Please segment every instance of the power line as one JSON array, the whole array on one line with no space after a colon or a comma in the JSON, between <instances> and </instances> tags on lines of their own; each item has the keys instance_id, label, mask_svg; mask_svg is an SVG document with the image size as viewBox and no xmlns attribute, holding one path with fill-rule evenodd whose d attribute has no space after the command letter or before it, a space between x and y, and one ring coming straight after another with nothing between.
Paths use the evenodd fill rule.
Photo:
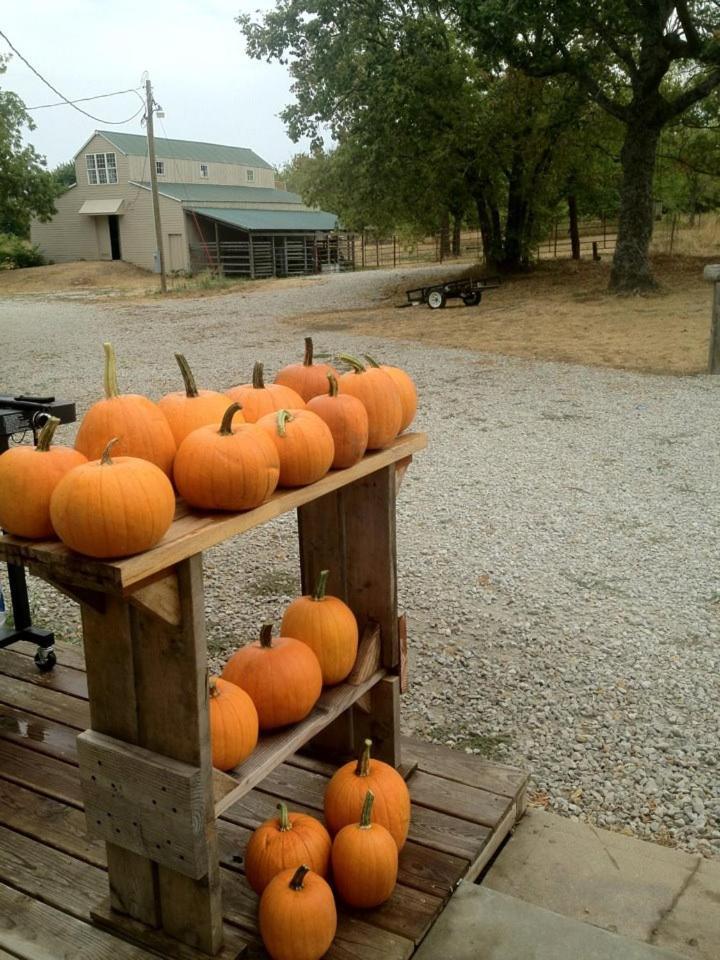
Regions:
<instances>
[{"instance_id":1,"label":"power line","mask_svg":"<svg viewBox=\"0 0 720 960\"><path fill-rule=\"evenodd\" d=\"M77 111L95 121L102 124L113 125L123 125L129 122L133 119L144 109L144 105L140 107L138 111L130 117L122 121L114 121L106 120L97 117L77 106L75 102L69 99L34 68L29 62L12 43L4 32L0 29L0 35L6 42L10 48L27 67L48 87L68 105Z\"/></svg>"},{"instance_id":2,"label":"power line","mask_svg":"<svg viewBox=\"0 0 720 960\"><path fill-rule=\"evenodd\" d=\"M138 92L139 88L127 88L129 89L88 97L79 98L69 101L71 105L82 102L112 97L129 93L134 93L138 96L141 96ZM67 105L68 101L63 100L52 103L44 104L24 108L30 111L59 106L63 106Z\"/></svg>"}]
</instances>

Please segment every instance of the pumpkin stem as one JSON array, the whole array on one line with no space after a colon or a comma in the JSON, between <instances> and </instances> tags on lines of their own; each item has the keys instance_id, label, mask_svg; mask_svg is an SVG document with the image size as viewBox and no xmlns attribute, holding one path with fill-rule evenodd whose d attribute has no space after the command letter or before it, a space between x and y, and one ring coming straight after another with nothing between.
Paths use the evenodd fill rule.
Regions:
<instances>
[{"instance_id":1,"label":"pumpkin stem","mask_svg":"<svg viewBox=\"0 0 720 960\"><path fill-rule=\"evenodd\" d=\"M286 805L283 801L277 804L277 808L279 812L279 828L282 833L292 829L292 824L289 819L288 810Z\"/></svg>"},{"instance_id":2,"label":"pumpkin stem","mask_svg":"<svg viewBox=\"0 0 720 960\"><path fill-rule=\"evenodd\" d=\"M342 361L350 366L356 374L364 373L366 369L360 360L348 354L340 354L338 358Z\"/></svg>"},{"instance_id":3,"label":"pumpkin stem","mask_svg":"<svg viewBox=\"0 0 720 960\"><path fill-rule=\"evenodd\" d=\"M210 698L217 698L220 694L219 688L217 686L217 679L214 677L209 677L209 694Z\"/></svg>"},{"instance_id":4,"label":"pumpkin stem","mask_svg":"<svg viewBox=\"0 0 720 960\"><path fill-rule=\"evenodd\" d=\"M313 599L316 601L321 601L325 598L327 581L329 574L329 570L322 570L318 577L313 595Z\"/></svg>"},{"instance_id":5,"label":"pumpkin stem","mask_svg":"<svg viewBox=\"0 0 720 960\"><path fill-rule=\"evenodd\" d=\"M328 393L330 397L336 397L338 394L338 383L336 378L332 372L328 372L327 376L329 383L329 389Z\"/></svg>"},{"instance_id":6,"label":"pumpkin stem","mask_svg":"<svg viewBox=\"0 0 720 960\"><path fill-rule=\"evenodd\" d=\"M294 418L290 411L286 409L282 409L278 411L276 419L277 421L277 431L279 436L283 438L286 436L286 424Z\"/></svg>"},{"instance_id":7,"label":"pumpkin stem","mask_svg":"<svg viewBox=\"0 0 720 960\"><path fill-rule=\"evenodd\" d=\"M221 423L219 431L218 431L220 435L233 435L232 422L234 415L242 409L241 405L238 403L233 403L226 410Z\"/></svg>"},{"instance_id":8,"label":"pumpkin stem","mask_svg":"<svg viewBox=\"0 0 720 960\"><path fill-rule=\"evenodd\" d=\"M119 441L120 437L114 437L109 441L105 447L101 456L101 465L113 465L113 462L110 456L110 452L112 447Z\"/></svg>"},{"instance_id":9,"label":"pumpkin stem","mask_svg":"<svg viewBox=\"0 0 720 960\"><path fill-rule=\"evenodd\" d=\"M117 377L116 358L114 349L111 343L107 342L102 345L105 353L104 382L105 398L110 399L119 395L119 389Z\"/></svg>"},{"instance_id":10,"label":"pumpkin stem","mask_svg":"<svg viewBox=\"0 0 720 960\"><path fill-rule=\"evenodd\" d=\"M359 825L360 829L368 829L372 827L371 817L374 799L374 794L368 789L363 804Z\"/></svg>"},{"instance_id":11,"label":"pumpkin stem","mask_svg":"<svg viewBox=\"0 0 720 960\"><path fill-rule=\"evenodd\" d=\"M268 649L272 647L272 624L264 624L261 629L260 634L260 647Z\"/></svg>"},{"instance_id":12,"label":"pumpkin stem","mask_svg":"<svg viewBox=\"0 0 720 960\"><path fill-rule=\"evenodd\" d=\"M289 888L293 890L298 891L303 889L303 882L306 874L310 871L309 867L303 864L304 865L299 866L290 881Z\"/></svg>"},{"instance_id":13,"label":"pumpkin stem","mask_svg":"<svg viewBox=\"0 0 720 960\"><path fill-rule=\"evenodd\" d=\"M313 341L311 337L306 337L304 343L305 341L305 350L303 362L303 366L311 366L313 363Z\"/></svg>"},{"instance_id":14,"label":"pumpkin stem","mask_svg":"<svg viewBox=\"0 0 720 960\"><path fill-rule=\"evenodd\" d=\"M184 355L179 353L175 353L175 357L181 372L185 384L186 396L189 398L195 398L199 395L194 376L188 363Z\"/></svg>"},{"instance_id":15,"label":"pumpkin stem","mask_svg":"<svg viewBox=\"0 0 720 960\"><path fill-rule=\"evenodd\" d=\"M42 452L48 452L56 430L60 422L59 418L50 416L42 428L38 437L36 450Z\"/></svg>"},{"instance_id":16,"label":"pumpkin stem","mask_svg":"<svg viewBox=\"0 0 720 960\"><path fill-rule=\"evenodd\" d=\"M359 776L369 776L370 754L372 742L370 739L366 739L356 767L355 774Z\"/></svg>"},{"instance_id":17,"label":"pumpkin stem","mask_svg":"<svg viewBox=\"0 0 720 960\"><path fill-rule=\"evenodd\" d=\"M265 389L264 378L264 370L262 362L255 362L253 369L252 380L252 385L254 389Z\"/></svg>"},{"instance_id":18,"label":"pumpkin stem","mask_svg":"<svg viewBox=\"0 0 720 960\"><path fill-rule=\"evenodd\" d=\"M371 367L378 368L381 366L374 358L367 354L363 354L365 359Z\"/></svg>"}]
</instances>

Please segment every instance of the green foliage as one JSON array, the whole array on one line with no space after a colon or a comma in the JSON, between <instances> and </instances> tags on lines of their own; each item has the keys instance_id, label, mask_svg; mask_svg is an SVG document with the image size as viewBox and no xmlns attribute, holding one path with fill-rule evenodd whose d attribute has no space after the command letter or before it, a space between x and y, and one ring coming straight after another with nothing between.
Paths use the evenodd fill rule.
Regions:
<instances>
[{"instance_id":1,"label":"green foliage","mask_svg":"<svg viewBox=\"0 0 720 960\"><path fill-rule=\"evenodd\" d=\"M51 172L60 192L75 184L76 180L76 172L74 160L70 160L56 166Z\"/></svg>"},{"instance_id":2,"label":"green foliage","mask_svg":"<svg viewBox=\"0 0 720 960\"><path fill-rule=\"evenodd\" d=\"M21 237L13 234L0 233L0 270L39 266L45 263L45 259L37 247Z\"/></svg>"}]
</instances>

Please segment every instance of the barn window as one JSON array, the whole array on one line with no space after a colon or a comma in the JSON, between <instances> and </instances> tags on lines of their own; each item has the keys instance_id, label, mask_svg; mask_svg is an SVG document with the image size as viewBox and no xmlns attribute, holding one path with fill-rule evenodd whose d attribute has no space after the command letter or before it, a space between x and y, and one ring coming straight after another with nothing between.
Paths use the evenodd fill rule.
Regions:
<instances>
[{"instance_id":1,"label":"barn window","mask_svg":"<svg viewBox=\"0 0 720 960\"><path fill-rule=\"evenodd\" d=\"M246 172L246 176L247 182L254 182L255 178L255 171L252 169L248 169Z\"/></svg>"},{"instance_id":2,"label":"barn window","mask_svg":"<svg viewBox=\"0 0 720 960\"><path fill-rule=\"evenodd\" d=\"M208 178L209 174L208 164L204 163L200 163L200 176L204 178Z\"/></svg>"},{"instance_id":3,"label":"barn window","mask_svg":"<svg viewBox=\"0 0 720 960\"><path fill-rule=\"evenodd\" d=\"M96 154L86 154L86 163L87 167L88 183L92 185L105 184L113 184L118 182L117 176L116 157L115 153L100 153Z\"/></svg>"},{"instance_id":4,"label":"barn window","mask_svg":"<svg viewBox=\"0 0 720 960\"><path fill-rule=\"evenodd\" d=\"M165 165L164 161L157 160L155 161L156 169L156 175L161 176L165 175Z\"/></svg>"}]
</instances>

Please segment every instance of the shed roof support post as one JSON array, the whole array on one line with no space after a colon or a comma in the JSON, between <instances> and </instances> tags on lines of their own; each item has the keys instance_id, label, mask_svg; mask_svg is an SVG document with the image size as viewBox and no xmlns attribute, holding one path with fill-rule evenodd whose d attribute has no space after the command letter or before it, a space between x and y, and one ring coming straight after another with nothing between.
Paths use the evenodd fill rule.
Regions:
<instances>
[{"instance_id":1,"label":"shed roof support post","mask_svg":"<svg viewBox=\"0 0 720 960\"><path fill-rule=\"evenodd\" d=\"M219 234L219 226L216 220L214 224L216 255L216 269L219 276L223 273L221 257L221 252Z\"/></svg>"},{"instance_id":2,"label":"shed roof support post","mask_svg":"<svg viewBox=\"0 0 720 960\"><path fill-rule=\"evenodd\" d=\"M249 244L249 255L250 275L251 279L255 279L254 255L253 244L253 237L252 232L248 232Z\"/></svg>"}]
</instances>

